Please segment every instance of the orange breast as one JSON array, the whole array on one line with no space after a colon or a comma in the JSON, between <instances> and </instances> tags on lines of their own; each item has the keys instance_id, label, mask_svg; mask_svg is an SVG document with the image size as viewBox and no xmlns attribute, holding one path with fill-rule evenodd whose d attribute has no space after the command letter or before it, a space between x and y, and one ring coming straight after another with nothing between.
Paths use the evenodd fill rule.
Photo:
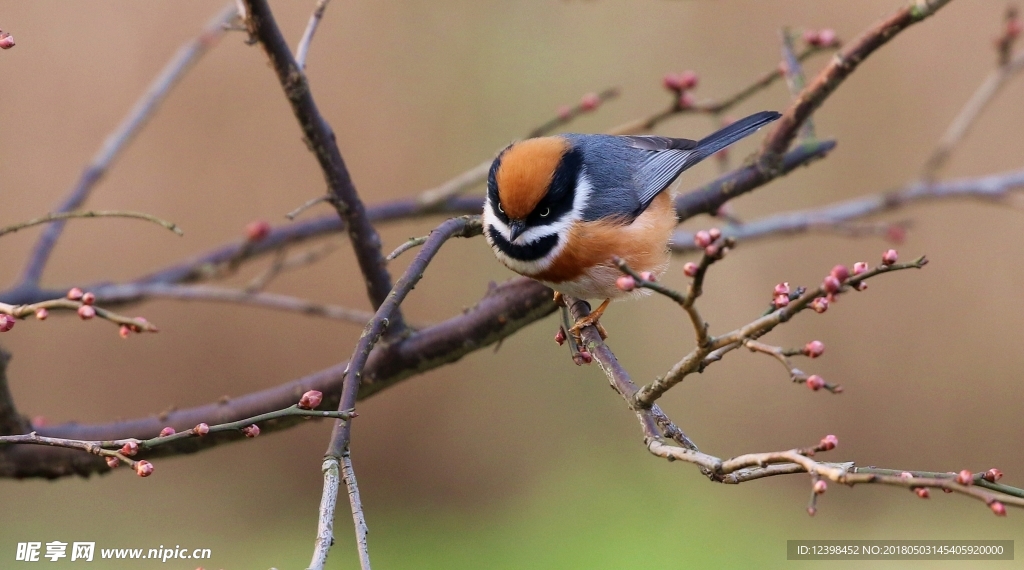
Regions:
<instances>
[{"instance_id":1,"label":"orange breast","mask_svg":"<svg viewBox=\"0 0 1024 570\"><path fill-rule=\"evenodd\" d=\"M554 284L573 281L585 275L592 269L599 266L612 267L611 258L617 256L623 259L636 271L659 271L668 263L668 243L677 221L670 194L666 191L657 196L648 208L628 226L614 221L579 222L571 228L566 246L546 270L531 277Z\"/></svg>"}]
</instances>

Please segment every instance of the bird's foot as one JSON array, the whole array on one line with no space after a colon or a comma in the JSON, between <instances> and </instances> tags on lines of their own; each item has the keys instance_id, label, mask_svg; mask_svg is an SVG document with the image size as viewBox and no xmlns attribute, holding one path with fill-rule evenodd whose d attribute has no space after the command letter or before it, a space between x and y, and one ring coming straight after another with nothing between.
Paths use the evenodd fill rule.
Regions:
<instances>
[{"instance_id":1,"label":"bird's foot","mask_svg":"<svg viewBox=\"0 0 1024 570\"><path fill-rule=\"evenodd\" d=\"M559 292L555 291L553 296L553 300L556 305L560 307L567 307L567 304L565 300L563 295Z\"/></svg>"},{"instance_id":2,"label":"bird's foot","mask_svg":"<svg viewBox=\"0 0 1024 570\"><path fill-rule=\"evenodd\" d=\"M568 332L582 344L581 330L585 327L595 325L603 341L608 335L606 330L598 321L610 303L610 299L606 299L600 306L588 315L578 319Z\"/></svg>"}]
</instances>

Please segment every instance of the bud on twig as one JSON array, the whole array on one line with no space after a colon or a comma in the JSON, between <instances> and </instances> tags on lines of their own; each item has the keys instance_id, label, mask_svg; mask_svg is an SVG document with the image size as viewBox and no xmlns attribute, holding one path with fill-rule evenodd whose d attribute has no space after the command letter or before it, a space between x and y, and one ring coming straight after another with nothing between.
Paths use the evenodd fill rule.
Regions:
<instances>
[{"instance_id":1,"label":"bud on twig","mask_svg":"<svg viewBox=\"0 0 1024 570\"><path fill-rule=\"evenodd\" d=\"M0 49L9 49L15 46L15 42L13 36L6 32L2 32L0 35Z\"/></svg>"},{"instance_id":2,"label":"bud on twig","mask_svg":"<svg viewBox=\"0 0 1024 570\"><path fill-rule=\"evenodd\" d=\"M242 427L242 431L247 438L253 438L257 437L260 433L260 428L254 424L243 428Z\"/></svg>"},{"instance_id":3,"label":"bud on twig","mask_svg":"<svg viewBox=\"0 0 1024 570\"><path fill-rule=\"evenodd\" d=\"M555 337L555 341L560 347L564 344L567 338L564 328L560 326L558 331L556 333Z\"/></svg>"},{"instance_id":4,"label":"bud on twig","mask_svg":"<svg viewBox=\"0 0 1024 570\"><path fill-rule=\"evenodd\" d=\"M173 427L167 426L169 427L165 427L159 432L159 437L165 437L173 435L176 433Z\"/></svg>"},{"instance_id":5,"label":"bud on twig","mask_svg":"<svg viewBox=\"0 0 1024 570\"><path fill-rule=\"evenodd\" d=\"M928 489L923 487L917 487L914 491L920 498L925 499L929 498L930 494Z\"/></svg>"},{"instance_id":6,"label":"bud on twig","mask_svg":"<svg viewBox=\"0 0 1024 570\"><path fill-rule=\"evenodd\" d=\"M68 299L76 301L82 299L83 295L83 291L76 287L71 288L66 295Z\"/></svg>"},{"instance_id":7,"label":"bud on twig","mask_svg":"<svg viewBox=\"0 0 1024 570\"><path fill-rule=\"evenodd\" d=\"M802 352L807 356L811 358L816 358L822 355L825 347L823 343L817 340L815 340L806 344Z\"/></svg>"},{"instance_id":8,"label":"bud on twig","mask_svg":"<svg viewBox=\"0 0 1024 570\"><path fill-rule=\"evenodd\" d=\"M322 392L315 390L311 390L304 393L298 403L298 407L302 409L312 410L319 406L322 401L323 396Z\"/></svg>"},{"instance_id":9,"label":"bud on twig","mask_svg":"<svg viewBox=\"0 0 1024 570\"><path fill-rule=\"evenodd\" d=\"M580 108L584 111L592 111L598 108L601 103L600 97L595 93L586 93L582 98L580 104Z\"/></svg>"},{"instance_id":10,"label":"bud on twig","mask_svg":"<svg viewBox=\"0 0 1024 570\"><path fill-rule=\"evenodd\" d=\"M1006 516L1006 512L1005 505L998 501L994 501L989 504L990 509L998 516Z\"/></svg>"},{"instance_id":11,"label":"bud on twig","mask_svg":"<svg viewBox=\"0 0 1024 570\"><path fill-rule=\"evenodd\" d=\"M713 240L712 240L708 231L702 230L696 232L694 236L694 241L695 245L699 248L705 248L711 244Z\"/></svg>"},{"instance_id":12,"label":"bud on twig","mask_svg":"<svg viewBox=\"0 0 1024 570\"><path fill-rule=\"evenodd\" d=\"M136 442L126 442L119 451L124 455L131 457L138 453L139 447Z\"/></svg>"},{"instance_id":13,"label":"bud on twig","mask_svg":"<svg viewBox=\"0 0 1024 570\"><path fill-rule=\"evenodd\" d=\"M117 467L120 462L119 458L112 456L105 457L105 461L109 468L113 469Z\"/></svg>"},{"instance_id":14,"label":"bud on twig","mask_svg":"<svg viewBox=\"0 0 1024 570\"><path fill-rule=\"evenodd\" d=\"M856 262L853 267L853 275L857 275L864 272L868 270L868 264L865 262Z\"/></svg>"},{"instance_id":15,"label":"bud on twig","mask_svg":"<svg viewBox=\"0 0 1024 570\"><path fill-rule=\"evenodd\" d=\"M887 266L893 265L897 262L898 258L898 252L894 249L889 249L883 254L882 263Z\"/></svg>"},{"instance_id":16,"label":"bud on twig","mask_svg":"<svg viewBox=\"0 0 1024 570\"><path fill-rule=\"evenodd\" d=\"M93 305L96 299L95 294L91 292L85 292L82 296L81 301L86 305Z\"/></svg>"},{"instance_id":17,"label":"bud on twig","mask_svg":"<svg viewBox=\"0 0 1024 570\"><path fill-rule=\"evenodd\" d=\"M807 378L806 383L809 388L814 391L818 391L826 385L822 377L818 375L812 375Z\"/></svg>"},{"instance_id":18,"label":"bud on twig","mask_svg":"<svg viewBox=\"0 0 1024 570\"><path fill-rule=\"evenodd\" d=\"M88 320L94 318L96 314L96 311L94 307L90 305L82 305L77 311L79 316L83 320Z\"/></svg>"},{"instance_id":19,"label":"bud on twig","mask_svg":"<svg viewBox=\"0 0 1024 570\"><path fill-rule=\"evenodd\" d=\"M997 468L993 468L988 470L983 476L985 480L992 483L996 482L1003 477L1003 473Z\"/></svg>"},{"instance_id":20,"label":"bud on twig","mask_svg":"<svg viewBox=\"0 0 1024 570\"><path fill-rule=\"evenodd\" d=\"M829 434L822 439L819 445L822 449L826 451L834 449L838 444L838 439L835 435Z\"/></svg>"},{"instance_id":21,"label":"bud on twig","mask_svg":"<svg viewBox=\"0 0 1024 570\"><path fill-rule=\"evenodd\" d=\"M265 220L255 220L246 225L245 230L246 239L250 242L257 242L261 241L267 237L272 229L270 223Z\"/></svg>"},{"instance_id":22,"label":"bud on twig","mask_svg":"<svg viewBox=\"0 0 1024 570\"><path fill-rule=\"evenodd\" d=\"M140 460L135 466L136 473L141 477L146 477L150 476L153 472L154 468L150 462L144 460Z\"/></svg>"},{"instance_id":23,"label":"bud on twig","mask_svg":"<svg viewBox=\"0 0 1024 570\"><path fill-rule=\"evenodd\" d=\"M824 480L820 480L815 481L813 487L813 492L819 495L824 493L827 489L827 484Z\"/></svg>"},{"instance_id":24,"label":"bud on twig","mask_svg":"<svg viewBox=\"0 0 1024 570\"><path fill-rule=\"evenodd\" d=\"M15 318L9 315L5 314L0 314L0 333L10 331L14 327L16 320Z\"/></svg>"},{"instance_id":25,"label":"bud on twig","mask_svg":"<svg viewBox=\"0 0 1024 570\"><path fill-rule=\"evenodd\" d=\"M627 292L632 291L636 286L636 281L632 276L628 275L624 275L617 278L616 282L616 286L619 290Z\"/></svg>"},{"instance_id":26,"label":"bud on twig","mask_svg":"<svg viewBox=\"0 0 1024 570\"><path fill-rule=\"evenodd\" d=\"M827 310L829 303L828 299L824 297L819 297L814 299L811 303L811 308L817 313L823 313Z\"/></svg>"},{"instance_id":27,"label":"bud on twig","mask_svg":"<svg viewBox=\"0 0 1024 570\"><path fill-rule=\"evenodd\" d=\"M209 432L209 426L204 422L196 425L192 430L193 434L200 436L206 436Z\"/></svg>"},{"instance_id":28,"label":"bud on twig","mask_svg":"<svg viewBox=\"0 0 1024 570\"><path fill-rule=\"evenodd\" d=\"M957 483L964 485L973 485L973 474L968 470L962 470L957 474L956 479Z\"/></svg>"},{"instance_id":29,"label":"bud on twig","mask_svg":"<svg viewBox=\"0 0 1024 570\"><path fill-rule=\"evenodd\" d=\"M700 267L696 263L692 262L688 262L684 264L683 269L684 275L690 277L695 277Z\"/></svg>"},{"instance_id":30,"label":"bud on twig","mask_svg":"<svg viewBox=\"0 0 1024 570\"><path fill-rule=\"evenodd\" d=\"M48 311L45 307L43 308L39 308L35 313L36 319L41 321L48 319Z\"/></svg>"}]
</instances>

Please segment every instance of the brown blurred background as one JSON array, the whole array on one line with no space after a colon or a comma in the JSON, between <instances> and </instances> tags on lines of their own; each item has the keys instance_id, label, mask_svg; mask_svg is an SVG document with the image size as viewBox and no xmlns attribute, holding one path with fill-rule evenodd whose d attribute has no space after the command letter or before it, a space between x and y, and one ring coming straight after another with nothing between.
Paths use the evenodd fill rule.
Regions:
<instances>
[{"instance_id":1,"label":"brown blurred background","mask_svg":"<svg viewBox=\"0 0 1024 570\"><path fill-rule=\"evenodd\" d=\"M371 554L381 568L602 568L716 566L784 567L787 538L1022 538L1019 510L997 519L980 503L938 493L927 502L894 488L830 489L813 519L803 512L810 487L803 475L730 487L710 484L692 467L654 460L643 448L638 426L595 366L578 368L550 340L558 325L550 318L462 361L401 384L362 404L352 447L369 523ZM589 91L621 85L623 96L571 126L594 133L661 108L669 99L660 84L663 73L693 68L701 75L698 97L727 96L779 63L779 27L833 28L846 40L902 4L901 0L755 2L642 0L381 2L336 0L329 8L308 57L310 82L367 204L412 195L476 164ZM833 432L842 444L828 458L889 467L940 470L1002 468L1010 484L1024 485L1021 404L1024 225L1020 209L973 202L947 202L914 207L887 217L915 224L899 250L907 258L926 252L933 262L924 270L883 277L821 316L803 315L768 338L790 347L818 338L828 346L824 358L799 365L847 388L841 397L790 385L782 368L765 357L739 353L675 389L663 400L667 410L704 450L720 456L801 446ZM283 214L324 191L323 179L261 50L232 32L189 74L97 188L88 207L145 211L181 224L185 238L131 219L71 222L43 279L50 286L127 279L241 236L245 223L262 217L284 225ZM326 422L193 456L159 460L153 477L142 480L126 470L88 480L0 482L0 567L11 567L18 541L97 541L99 547L178 545L213 549L205 568L305 568L312 547L320 489L320 460L331 428ZM163 332L121 340L110 324L63 317L21 323L0 341L15 356L9 375L21 411L53 421L99 422L185 407L272 386L347 359L360 326L236 306L153 301L131 310L157 323ZM53 209L102 142L181 43L194 36L222 3L191 2L0 2L0 27L14 35L18 47L1 54L0 225L28 219ZM747 219L879 192L913 179L935 141L995 63L993 45L1006 3L987 0L958 0L874 54L815 115L819 135L840 141L832 156L735 202L736 213ZM710 274L702 310L718 333L748 321L762 310L775 283L814 284L837 262L877 261L886 242L818 234L742 245ZM604 321L619 358L639 381L662 373L693 344L689 325L667 300L613 306ZM477 301L490 281L510 278L480 238L448 244L404 306L409 318L442 320ZM943 176L975 176L1024 166L1024 79L1008 86L958 149ZM270 290L366 309L368 303L345 243L332 258L276 281ZM0 239L0 285L15 282L39 228ZM292 46L300 36L314 2L272 3ZM341 507L331 568L356 568L347 509ZM438 223L432 219L381 227L386 251ZM699 137L714 127L705 116L670 120L658 133ZM734 112L784 108L790 96L781 82ZM97 561L93 568L194 568L189 562L117 564ZM716 166L706 163L685 176L684 190L714 177ZM266 265L264 259L230 283L243 284ZM736 146L737 159L754 150L760 136ZM666 283L683 286L680 259ZM810 75L827 60L821 56L805 64Z\"/></svg>"}]
</instances>

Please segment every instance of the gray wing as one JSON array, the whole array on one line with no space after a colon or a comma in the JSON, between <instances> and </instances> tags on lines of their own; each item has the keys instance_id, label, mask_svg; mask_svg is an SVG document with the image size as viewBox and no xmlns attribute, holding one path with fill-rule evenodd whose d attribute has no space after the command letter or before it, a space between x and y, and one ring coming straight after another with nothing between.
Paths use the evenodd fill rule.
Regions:
<instances>
[{"instance_id":1,"label":"gray wing","mask_svg":"<svg viewBox=\"0 0 1024 570\"><path fill-rule=\"evenodd\" d=\"M761 127L778 119L782 115L772 111L762 111L734 122L698 141L660 137L634 136L626 137L634 148L643 153L637 175L638 197L642 210L646 208L657 195L670 185L681 172L737 141L754 133Z\"/></svg>"},{"instance_id":2,"label":"gray wing","mask_svg":"<svg viewBox=\"0 0 1024 570\"><path fill-rule=\"evenodd\" d=\"M641 211L645 210L658 194L668 187L682 171L700 161L704 157L697 153L698 142L693 140L650 136L627 136L631 147L643 151L637 174L637 195Z\"/></svg>"}]
</instances>

